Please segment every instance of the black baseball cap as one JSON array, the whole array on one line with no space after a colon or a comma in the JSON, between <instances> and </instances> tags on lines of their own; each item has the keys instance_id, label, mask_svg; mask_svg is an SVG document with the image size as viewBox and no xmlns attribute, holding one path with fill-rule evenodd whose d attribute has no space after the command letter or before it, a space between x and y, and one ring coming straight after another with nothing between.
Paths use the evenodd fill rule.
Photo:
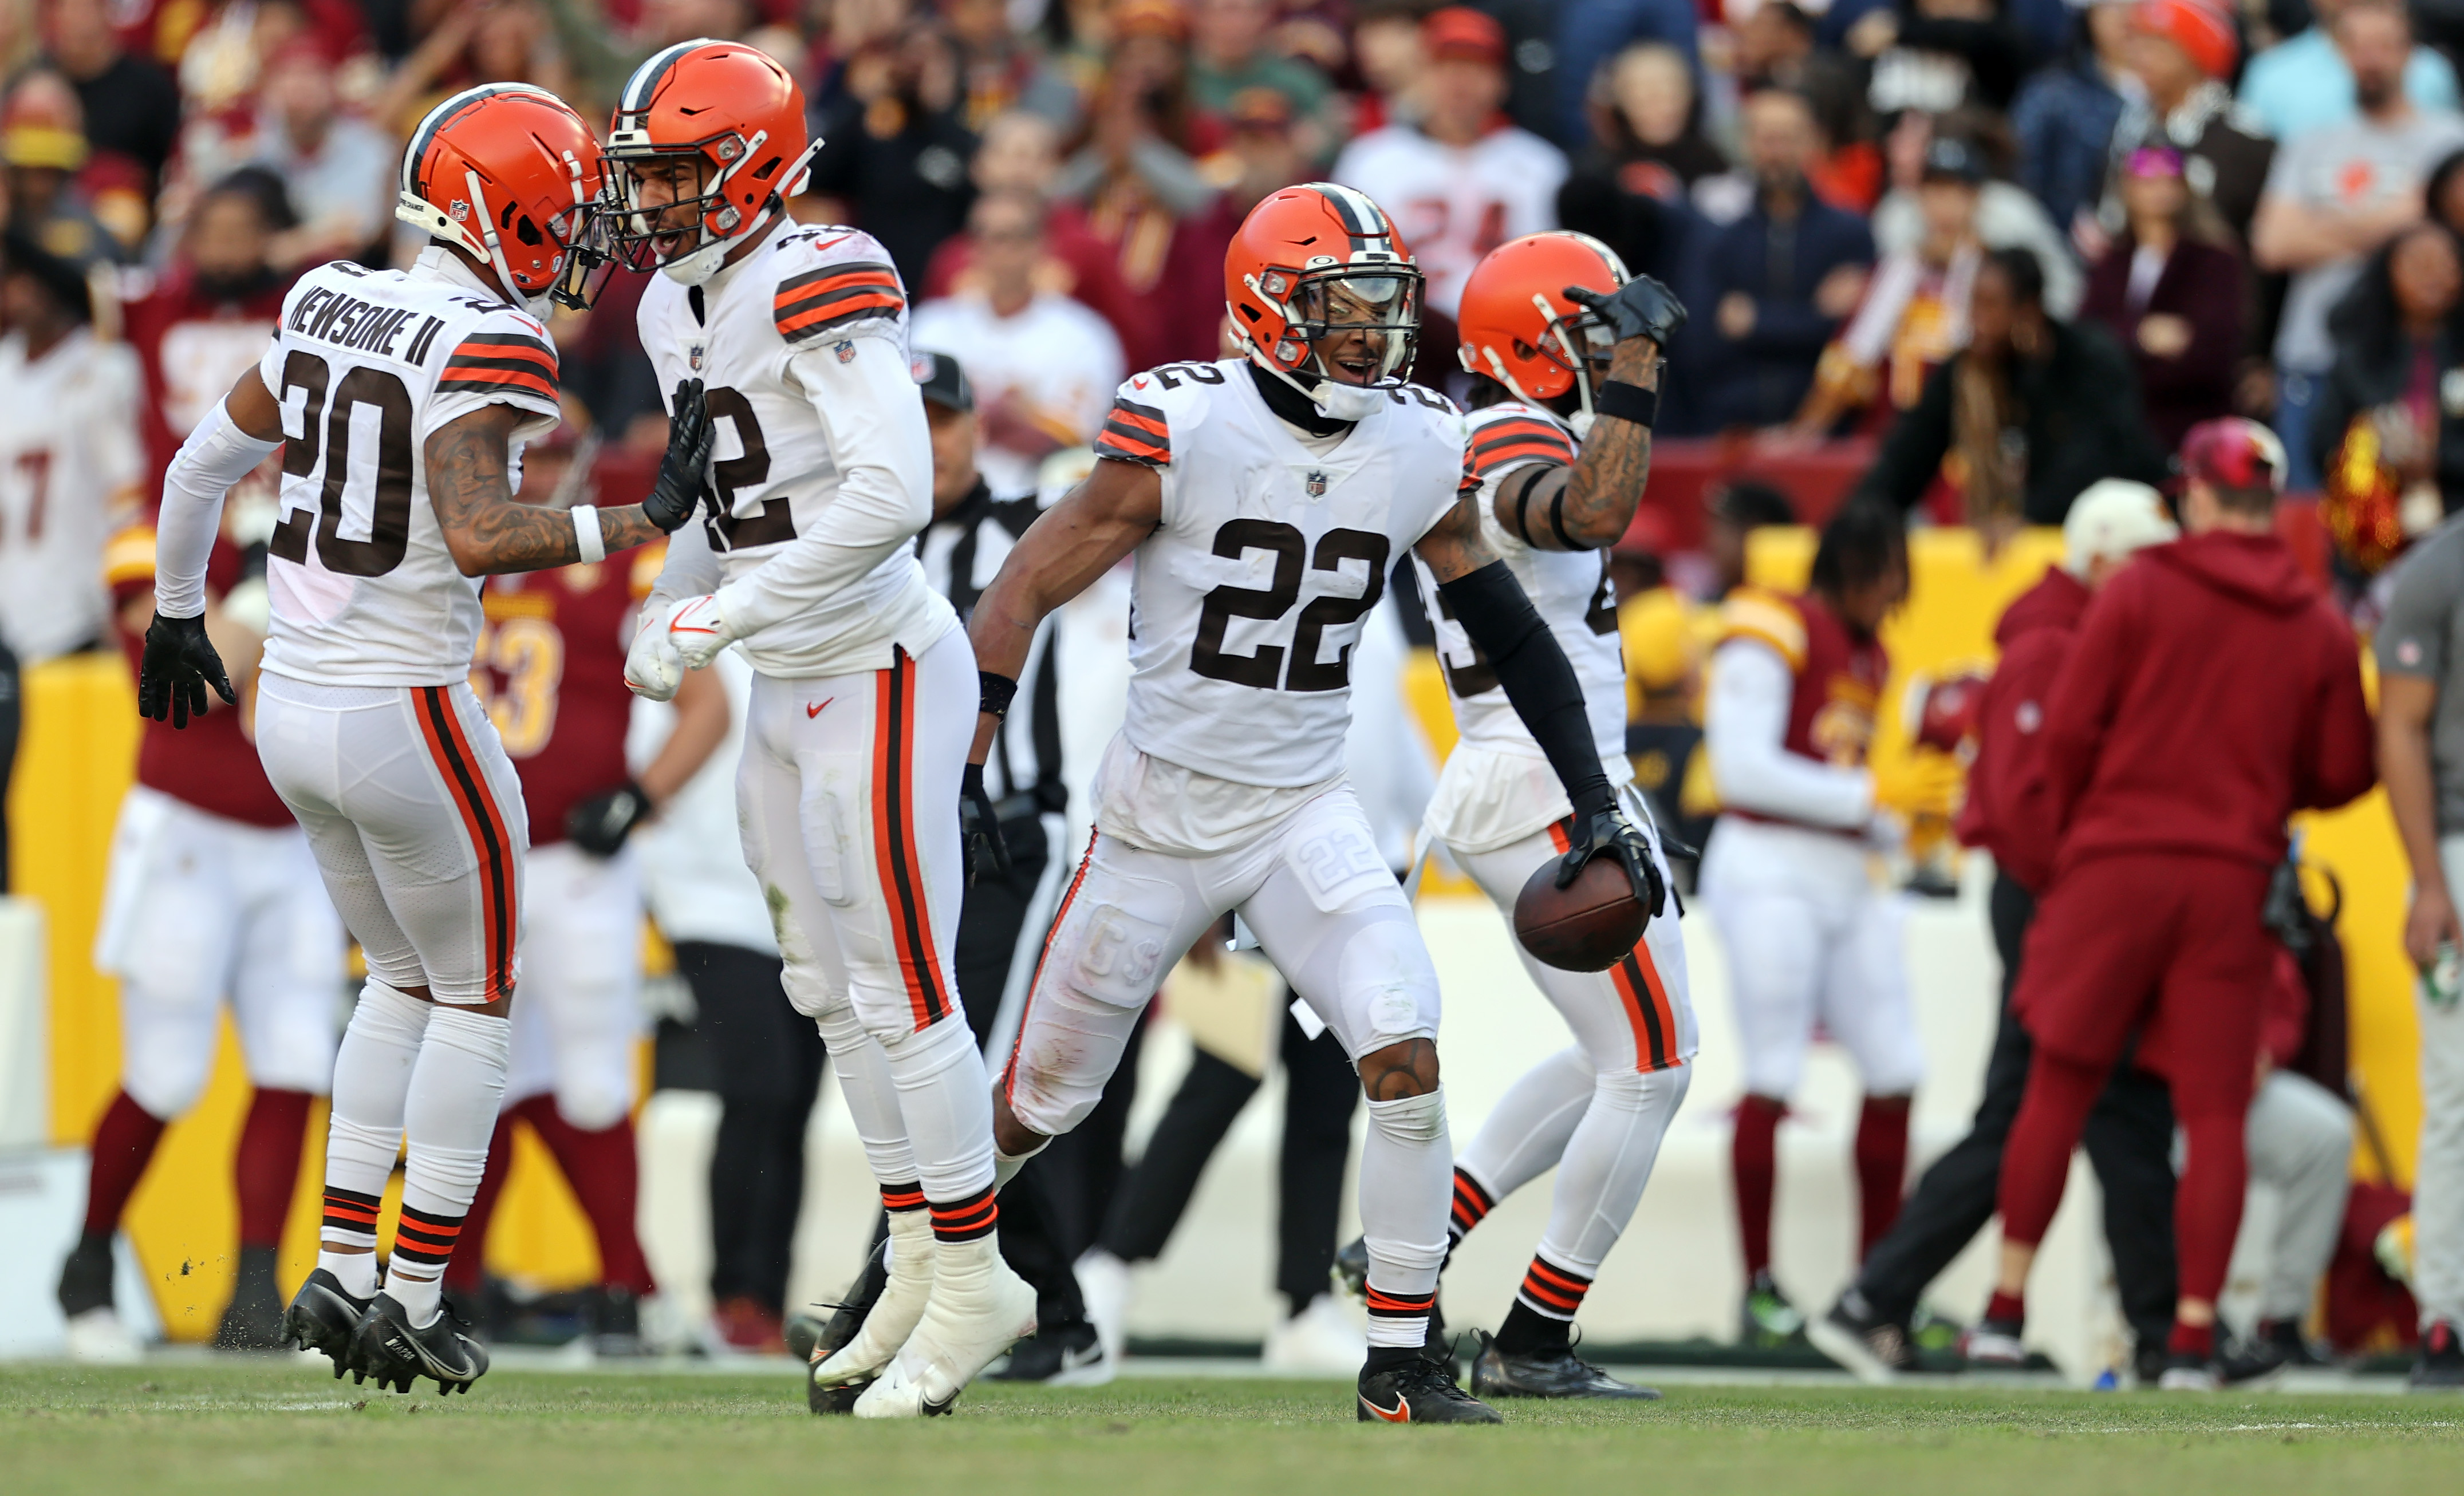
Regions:
<instances>
[{"instance_id":1,"label":"black baseball cap","mask_svg":"<svg viewBox=\"0 0 2464 1496\"><path fill-rule=\"evenodd\" d=\"M1922 169L1922 180L1951 180L1972 185L1983 184L1988 175L1982 157L1975 148L1966 142L1951 137L1937 137L1927 146Z\"/></svg>"},{"instance_id":2,"label":"black baseball cap","mask_svg":"<svg viewBox=\"0 0 2464 1496\"><path fill-rule=\"evenodd\" d=\"M911 370L923 399L958 412L973 412L977 407L972 385L955 356L928 350L917 350L913 353Z\"/></svg>"}]
</instances>

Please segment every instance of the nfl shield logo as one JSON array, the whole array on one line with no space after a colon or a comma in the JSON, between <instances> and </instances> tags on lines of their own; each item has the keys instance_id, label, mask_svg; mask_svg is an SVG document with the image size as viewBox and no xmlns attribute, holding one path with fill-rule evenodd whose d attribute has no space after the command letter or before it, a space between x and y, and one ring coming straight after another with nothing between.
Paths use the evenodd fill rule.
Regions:
<instances>
[{"instance_id":1,"label":"nfl shield logo","mask_svg":"<svg viewBox=\"0 0 2464 1496\"><path fill-rule=\"evenodd\" d=\"M833 348L837 361L844 364L851 363L856 355L856 346L850 339L836 343Z\"/></svg>"},{"instance_id":2,"label":"nfl shield logo","mask_svg":"<svg viewBox=\"0 0 2464 1496\"><path fill-rule=\"evenodd\" d=\"M1321 471L1312 471L1308 473L1305 486L1307 495L1312 499L1324 496L1328 486L1328 476Z\"/></svg>"}]
</instances>

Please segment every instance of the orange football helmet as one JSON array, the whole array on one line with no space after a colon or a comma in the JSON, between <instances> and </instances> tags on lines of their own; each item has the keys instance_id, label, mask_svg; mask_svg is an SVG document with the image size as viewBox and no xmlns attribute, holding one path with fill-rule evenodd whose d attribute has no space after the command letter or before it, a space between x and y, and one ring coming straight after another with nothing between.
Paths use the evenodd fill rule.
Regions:
<instances>
[{"instance_id":1,"label":"orange football helmet","mask_svg":"<svg viewBox=\"0 0 2464 1496\"><path fill-rule=\"evenodd\" d=\"M1525 404L1540 405L1578 388L1582 413L1591 414L1595 372L1602 372L1617 339L1596 314L1566 297L1568 288L1580 287L1606 294L1615 292L1631 277L1619 256L1603 242L1580 232L1554 230L1511 240L1486 254L1466 278L1458 311L1459 359L1467 371L1495 380Z\"/></svg>"},{"instance_id":2,"label":"orange football helmet","mask_svg":"<svg viewBox=\"0 0 2464 1496\"><path fill-rule=\"evenodd\" d=\"M700 40L675 44L649 57L627 80L614 114L607 147L617 220L610 236L620 258L633 270L660 268L688 284L698 284L715 273L731 243L767 222L769 209L802 191L812 149L803 97L791 76L773 58L751 47L729 41ZM643 168L664 163L693 165L699 192L648 205L642 199Z\"/></svg>"},{"instance_id":3,"label":"orange football helmet","mask_svg":"<svg viewBox=\"0 0 2464 1496\"><path fill-rule=\"evenodd\" d=\"M459 93L432 108L416 129L402 158L397 218L492 265L507 291L533 302L543 296L578 308L587 302L584 286L589 270L605 260L595 249L595 214L604 185L603 153L589 127L567 104L545 90L518 83L490 83Z\"/></svg>"},{"instance_id":4,"label":"orange football helmet","mask_svg":"<svg viewBox=\"0 0 2464 1496\"><path fill-rule=\"evenodd\" d=\"M1237 342L1251 360L1331 412L1330 390L1347 387L1328 363L1321 344L1355 332L1367 334L1361 346L1369 361L1367 388L1397 383L1411 364L1419 330L1423 277L1388 218L1365 193L1333 184L1312 183L1279 190L1251 209L1230 244L1225 262L1226 305ZM1296 372L1318 382L1314 390Z\"/></svg>"}]
</instances>

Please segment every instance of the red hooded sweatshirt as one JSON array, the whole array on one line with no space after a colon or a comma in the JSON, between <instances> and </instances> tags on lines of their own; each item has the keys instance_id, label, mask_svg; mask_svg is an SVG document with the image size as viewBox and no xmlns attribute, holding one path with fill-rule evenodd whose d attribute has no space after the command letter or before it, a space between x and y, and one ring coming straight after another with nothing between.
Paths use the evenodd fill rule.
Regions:
<instances>
[{"instance_id":1,"label":"red hooded sweatshirt","mask_svg":"<svg viewBox=\"0 0 2464 1496\"><path fill-rule=\"evenodd\" d=\"M2365 793L2375 782L2372 726L2365 702L2356 640L2343 621L2276 536L2213 532L2149 548L2097 594L2047 702L2043 733L2047 788L2054 825L2062 828L2055 877L2097 857L2132 853L2190 853L2271 867L2286 854L2285 820L2296 810L2338 806Z\"/></svg>"},{"instance_id":2,"label":"red hooded sweatshirt","mask_svg":"<svg viewBox=\"0 0 2464 1496\"><path fill-rule=\"evenodd\" d=\"M2034 587L2008 605L1994 631L2001 657L1979 703L1976 720L1977 755L1969 771L1966 796L1955 828L1961 843L1989 850L1998 869L2027 890L2041 891L2050 878L2057 838L2043 782L2043 702L2070 649L2092 594L2077 578L2057 564Z\"/></svg>"}]
</instances>

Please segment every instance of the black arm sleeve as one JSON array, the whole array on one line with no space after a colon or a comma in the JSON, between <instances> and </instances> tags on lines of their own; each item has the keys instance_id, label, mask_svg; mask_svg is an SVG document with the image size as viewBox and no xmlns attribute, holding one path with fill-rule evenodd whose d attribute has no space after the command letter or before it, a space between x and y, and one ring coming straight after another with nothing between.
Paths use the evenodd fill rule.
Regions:
<instances>
[{"instance_id":1,"label":"black arm sleeve","mask_svg":"<svg viewBox=\"0 0 2464 1496\"><path fill-rule=\"evenodd\" d=\"M1533 737L1568 792L1578 825L1587 825L1594 815L1614 808L1614 794L1595 745L1580 684L1563 651L1502 560L1439 585L1446 603L1473 644L1486 655L1512 707Z\"/></svg>"}]
</instances>

